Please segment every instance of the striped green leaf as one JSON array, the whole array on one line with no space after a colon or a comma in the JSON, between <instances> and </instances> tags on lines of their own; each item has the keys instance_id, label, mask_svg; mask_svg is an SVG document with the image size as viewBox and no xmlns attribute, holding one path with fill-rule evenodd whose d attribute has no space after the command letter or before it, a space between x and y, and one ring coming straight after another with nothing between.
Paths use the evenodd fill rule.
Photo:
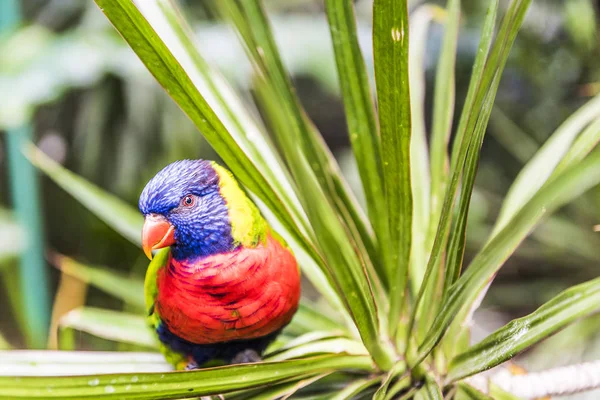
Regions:
<instances>
[{"instance_id":1,"label":"striped green leaf","mask_svg":"<svg viewBox=\"0 0 600 400\"><path fill-rule=\"evenodd\" d=\"M363 392L378 384L382 379L379 377L372 377L374 378L360 379L356 380L350 383L340 391L336 393L331 395L330 400L347 400L352 399L358 396Z\"/></svg>"},{"instance_id":2,"label":"striped green leaf","mask_svg":"<svg viewBox=\"0 0 600 400\"><path fill-rule=\"evenodd\" d=\"M369 81L363 57L358 43L354 7L353 3L345 0L327 0L326 5L328 19L336 61L339 82L342 92L346 114L346 120L351 144L353 149L366 198L368 213L377 238L379 257L383 264L376 263L377 271L381 278L385 277L385 270L393 267L389 255L390 244L389 229L382 176L381 144Z\"/></svg>"},{"instance_id":3,"label":"striped green leaf","mask_svg":"<svg viewBox=\"0 0 600 400\"><path fill-rule=\"evenodd\" d=\"M481 392L472 386L468 384L464 383L460 383L458 386L458 391L456 395L456 400L493 400L495 399Z\"/></svg>"},{"instance_id":4,"label":"striped green leaf","mask_svg":"<svg viewBox=\"0 0 600 400\"><path fill-rule=\"evenodd\" d=\"M390 298L389 321L390 333L394 334L398 325L407 282L412 233L412 196L410 164L411 112L410 100L408 55L409 51L409 33L407 0L375 0L373 7L373 41L376 88L378 103L378 111L382 150L383 179L389 222L391 247L387 249L391 254L392 262L387 270Z\"/></svg>"},{"instance_id":5,"label":"striped green leaf","mask_svg":"<svg viewBox=\"0 0 600 400\"><path fill-rule=\"evenodd\" d=\"M83 398L96 399L108 396L117 397L124 400L133 399L173 399L227 393L242 389L264 387L282 382L288 379L306 374L321 374L336 371L348 370L355 371L368 371L372 369L371 358L363 356L321 356L299 360L220 367L186 372L158 373L113 374L92 376L46 377L0 377L0 398L25 399L44 398L78 399Z\"/></svg>"},{"instance_id":6,"label":"striped green leaf","mask_svg":"<svg viewBox=\"0 0 600 400\"><path fill-rule=\"evenodd\" d=\"M81 177L64 168L31 144L26 150L26 154L30 161L47 175L59 186L71 195L113 229L137 246L141 246L141 231L143 223L143 218L137 210L115 196L110 194Z\"/></svg>"},{"instance_id":7,"label":"striped green leaf","mask_svg":"<svg viewBox=\"0 0 600 400\"><path fill-rule=\"evenodd\" d=\"M102 266L97 266L87 265L65 256L57 254L52 254L51 260L54 265L67 275L74 277L103 291L141 310L145 309L144 302L143 281L117 272Z\"/></svg>"},{"instance_id":8,"label":"striped green leaf","mask_svg":"<svg viewBox=\"0 0 600 400\"><path fill-rule=\"evenodd\" d=\"M449 177L449 165L448 146L454 113L455 95L455 65L460 15L460 0L448 0L447 5L447 16L445 24L445 30L442 48L437 67L435 85L430 153L430 169L431 179L430 210L428 236L432 238L435 233L441 213L443 200ZM423 336L423 332L427 330L440 305L439 299L441 285L433 284L426 293L418 320L419 324L418 329L419 338ZM440 276L440 267L435 269ZM439 275L435 280L442 279Z\"/></svg>"},{"instance_id":9,"label":"striped green leaf","mask_svg":"<svg viewBox=\"0 0 600 400\"><path fill-rule=\"evenodd\" d=\"M520 352L532 345L555 333L578 319L589 315L600 310L600 278L575 286L561 293L534 312L526 316L512 321L463 353L458 355L451 361L447 378L450 383L491 368L514 357Z\"/></svg>"},{"instance_id":10,"label":"striped green leaf","mask_svg":"<svg viewBox=\"0 0 600 400\"><path fill-rule=\"evenodd\" d=\"M67 335L74 339L71 331L85 332L94 336L113 341L124 343L129 343L145 347L158 349L158 344L157 337L147 324L145 318L142 314L138 315L92 307L81 307L71 311L62 317L59 322L59 344L64 344L64 340L63 336ZM70 348L75 347L73 343L65 347ZM61 349L66 348L61 345Z\"/></svg>"},{"instance_id":11,"label":"striped green leaf","mask_svg":"<svg viewBox=\"0 0 600 400\"><path fill-rule=\"evenodd\" d=\"M443 397L440 386L433 379L429 378L425 380L425 384L416 392L414 399L417 400L443 400Z\"/></svg>"}]
</instances>

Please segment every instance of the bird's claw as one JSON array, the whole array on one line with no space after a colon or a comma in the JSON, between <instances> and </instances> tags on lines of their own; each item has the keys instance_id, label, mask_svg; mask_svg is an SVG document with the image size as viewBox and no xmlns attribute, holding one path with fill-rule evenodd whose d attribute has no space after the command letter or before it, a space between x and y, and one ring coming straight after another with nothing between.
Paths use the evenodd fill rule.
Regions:
<instances>
[{"instance_id":1,"label":"bird's claw","mask_svg":"<svg viewBox=\"0 0 600 400\"><path fill-rule=\"evenodd\" d=\"M198 369L199 368L198 364L194 361L189 361L185 368L186 371Z\"/></svg>"},{"instance_id":2,"label":"bird's claw","mask_svg":"<svg viewBox=\"0 0 600 400\"><path fill-rule=\"evenodd\" d=\"M253 363L257 362L262 361L262 359L260 355L254 350L250 349L246 349L236 354L234 358L231 360L231 364L238 364Z\"/></svg>"}]
</instances>

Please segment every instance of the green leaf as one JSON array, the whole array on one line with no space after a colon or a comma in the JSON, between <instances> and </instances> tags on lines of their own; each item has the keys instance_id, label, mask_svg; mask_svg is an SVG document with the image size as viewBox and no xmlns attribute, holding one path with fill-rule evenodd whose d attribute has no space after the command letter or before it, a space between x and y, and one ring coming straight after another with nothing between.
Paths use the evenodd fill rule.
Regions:
<instances>
[{"instance_id":1,"label":"green leaf","mask_svg":"<svg viewBox=\"0 0 600 400\"><path fill-rule=\"evenodd\" d=\"M320 341L326 339L333 339L340 338L344 337L344 331L309 331L292 339L286 343L282 346L275 349L267 354L266 353L266 357L270 357L279 354L284 351L292 349L295 347L308 344L316 341Z\"/></svg>"},{"instance_id":2,"label":"green leaf","mask_svg":"<svg viewBox=\"0 0 600 400\"><path fill-rule=\"evenodd\" d=\"M134 344L151 348L158 348L157 338L155 333L149 328L143 315L138 315L90 307L82 307L71 311L62 317L59 322L59 330L71 329L88 333L101 338L114 341Z\"/></svg>"},{"instance_id":3,"label":"green leaf","mask_svg":"<svg viewBox=\"0 0 600 400\"><path fill-rule=\"evenodd\" d=\"M373 8L373 35L374 61L382 151L383 178L390 230L390 239L391 247L387 249L391 254L392 263L388 268L388 284L390 296L389 325L390 333L394 334L397 328L404 299L409 264L412 233L412 196L410 164L411 114L408 67L409 33L407 0L375 0Z\"/></svg>"},{"instance_id":4,"label":"green leaf","mask_svg":"<svg viewBox=\"0 0 600 400\"><path fill-rule=\"evenodd\" d=\"M429 4L425 4L418 7L411 15L409 55L409 68L411 107L411 123L412 127L410 155L411 169L411 181L420 183L412 186L413 200L413 213L411 257L409 272L411 289L413 293L418 293L424 275L430 248L426 243L428 231L430 214L430 185L429 156L426 137L425 110L425 58L429 26L432 20L439 19L445 15L445 10L437 6Z\"/></svg>"},{"instance_id":5,"label":"green leaf","mask_svg":"<svg viewBox=\"0 0 600 400\"><path fill-rule=\"evenodd\" d=\"M414 399L417 400L443 400L441 389L437 383L431 378L427 378L425 383L416 393Z\"/></svg>"},{"instance_id":6,"label":"green leaf","mask_svg":"<svg viewBox=\"0 0 600 400\"><path fill-rule=\"evenodd\" d=\"M585 126L600 116L600 96L596 96L568 118L551 136L518 175L508 192L504 201L492 233L492 237L500 231L511 219L516 213L542 186L552 174L554 170L568 152L576 138Z\"/></svg>"},{"instance_id":7,"label":"green leaf","mask_svg":"<svg viewBox=\"0 0 600 400\"><path fill-rule=\"evenodd\" d=\"M315 357L299 360L220 367L186 372L178 372L159 374L116 374L89 376L53 378L35 377L22 377L18 378L0 377L0 387L2 387L2 395L13 399L20 398L42 398L46 399L57 398L67 399L72 398L101 398L110 395L124 399L170 399L226 393L242 389L256 388L277 383L296 376L309 373L320 374L343 370L370 371L373 367L369 357L336 355Z\"/></svg>"},{"instance_id":8,"label":"green leaf","mask_svg":"<svg viewBox=\"0 0 600 400\"><path fill-rule=\"evenodd\" d=\"M481 148L486 131L497 88L501 77L498 74L492 85L492 90L486 97L474 131L473 141L469 148L461 187L455 225L450 233L450 237L448 245L446 265L446 272L444 280L444 299L448 292L450 287L460 276L466 244L466 233L468 216L470 208L470 203L473 191L480 155Z\"/></svg>"},{"instance_id":9,"label":"green leaf","mask_svg":"<svg viewBox=\"0 0 600 400\"><path fill-rule=\"evenodd\" d=\"M72 196L121 235L137 246L141 246L141 231L144 219L138 211L121 200L73 173L54 161L34 146L30 145L26 150L26 155L34 166L41 170L58 185Z\"/></svg>"},{"instance_id":10,"label":"green leaf","mask_svg":"<svg viewBox=\"0 0 600 400\"><path fill-rule=\"evenodd\" d=\"M447 5L447 17L442 48L437 67L435 85L430 158L431 188L430 198L429 237L436 231L442 209L442 204L449 177L449 168L448 145L454 112L455 94L455 65L460 15L460 0L448 0ZM427 330L439 306L440 285L433 284L426 294L419 317L418 336L423 337L423 332ZM440 275L436 279L441 279Z\"/></svg>"},{"instance_id":11,"label":"green leaf","mask_svg":"<svg viewBox=\"0 0 600 400\"><path fill-rule=\"evenodd\" d=\"M85 265L71 258L58 254L52 254L51 259L52 263L58 267L63 272L95 287L117 298L121 299L127 303L141 310L145 310L144 303L144 297L143 280L134 278L100 266Z\"/></svg>"},{"instance_id":12,"label":"green leaf","mask_svg":"<svg viewBox=\"0 0 600 400\"><path fill-rule=\"evenodd\" d=\"M388 388L393 381L397 380L398 377L406 372L407 366L405 362L401 361L402 362L397 362L394 366L387 374L381 385L375 393L372 400L384 400L388 398L389 394Z\"/></svg>"},{"instance_id":13,"label":"green leaf","mask_svg":"<svg viewBox=\"0 0 600 400\"><path fill-rule=\"evenodd\" d=\"M20 378L8 378L18 376L25 376L46 377L37 379L43 379L47 382L51 382L55 379L60 380L51 376L68 376L61 381L66 381L76 375L165 372L172 371L172 366L166 362L163 355L158 353L86 351L59 351L11 350L9 351L0 351L0 378L3 382L0 391L0 398L5 398L10 395L3 390L10 386L4 384L8 382L13 386L18 384ZM44 398L42 393L39 397Z\"/></svg>"},{"instance_id":14,"label":"green leaf","mask_svg":"<svg viewBox=\"0 0 600 400\"><path fill-rule=\"evenodd\" d=\"M326 0L326 7L332 41L335 54L339 82L342 92L346 114L346 119L350 140L357 164L366 199L368 213L377 238L379 255L382 261L388 267L378 268L378 262L376 268L381 278L385 278L385 269L394 268L389 258L391 245L389 241L389 229L382 177L381 145L372 97L367 73L363 57L358 42L354 7L353 3L343 0Z\"/></svg>"},{"instance_id":15,"label":"green leaf","mask_svg":"<svg viewBox=\"0 0 600 400\"><path fill-rule=\"evenodd\" d=\"M478 390L470 385L461 382L458 386L457 400L495 400L491 397L482 393Z\"/></svg>"},{"instance_id":16,"label":"green leaf","mask_svg":"<svg viewBox=\"0 0 600 400\"><path fill-rule=\"evenodd\" d=\"M580 318L590 315L600 309L600 278L575 286L561 293L529 315L512 321L463 353L456 356L449 365L448 381L453 382L491 368L513 357L528 347L551 335Z\"/></svg>"},{"instance_id":17,"label":"green leaf","mask_svg":"<svg viewBox=\"0 0 600 400\"><path fill-rule=\"evenodd\" d=\"M347 400L352 399L359 395L366 390L377 384L381 381L381 377L374 377L372 378L360 379L356 380L349 384L343 389L336 393L330 396L330 400Z\"/></svg>"},{"instance_id":18,"label":"green leaf","mask_svg":"<svg viewBox=\"0 0 600 400\"><path fill-rule=\"evenodd\" d=\"M387 391L385 398L385 400L407 400L412 399L414 394L418 389L415 387L411 387L411 382L412 380L410 376L406 375L395 382ZM403 395L399 395L402 391Z\"/></svg>"},{"instance_id":19,"label":"green leaf","mask_svg":"<svg viewBox=\"0 0 600 400\"><path fill-rule=\"evenodd\" d=\"M567 168L579 162L589 154L597 145L600 140L600 118L596 118L587 128L585 128L574 142L555 169L552 174L551 179L561 173Z\"/></svg>"},{"instance_id":20,"label":"green leaf","mask_svg":"<svg viewBox=\"0 0 600 400\"><path fill-rule=\"evenodd\" d=\"M490 382L489 385L489 393L493 400L521 400L521 398L512 394L507 392L492 382Z\"/></svg>"},{"instance_id":21,"label":"green leaf","mask_svg":"<svg viewBox=\"0 0 600 400\"><path fill-rule=\"evenodd\" d=\"M462 307L470 307L486 284L492 279L504 262L513 252L540 220L551 213L559 207L576 198L590 188L600 183L600 153L594 153L580 163L567 170L559 177L546 185L513 217L512 221L485 246L483 250L474 257L466 271L456 283L451 287L448 298L441 309L432 326L429 334L421 345L419 351L421 356L429 352L441 338L447 328Z\"/></svg>"},{"instance_id":22,"label":"green leaf","mask_svg":"<svg viewBox=\"0 0 600 400\"><path fill-rule=\"evenodd\" d=\"M278 361L304 357L308 355L312 355L329 353L359 355L369 355L363 344L354 340L343 338L335 338L331 339L326 339L303 344L292 347L267 358L270 361Z\"/></svg>"},{"instance_id":23,"label":"green leaf","mask_svg":"<svg viewBox=\"0 0 600 400\"><path fill-rule=\"evenodd\" d=\"M443 43L436 71L432 124L432 131L430 155L431 187L430 207L432 214L430 222L430 233L435 234L441 212L448 179L449 169L448 144L453 121L455 98L455 66L460 16L460 0L447 0L447 15Z\"/></svg>"},{"instance_id":24,"label":"green leaf","mask_svg":"<svg viewBox=\"0 0 600 400\"><path fill-rule=\"evenodd\" d=\"M527 133L523 131L523 129L510 119L508 115L496 106L492 111L490 123L490 132L497 142L502 146L514 157L524 165L535 154L539 147L538 143Z\"/></svg>"},{"instance_id":25,"label":"green leaf","mask_svg":"<svg viewBox=\"0 0 600 400\"><path fill-rule=\"evenodd\" d=\"M298 309L290 325L287 326L287 331L292 332L297 335L298 335L310 332L321 331L338 332L345 329L344 328L341 323L332 318L325 312L320 312L323 306L314 303L304 298L302 298Z\"/></svg>"},{"instance_id":26,"label":"green leaf","mask_svg":"<svg viewBox=\"0 0 600 400\"><path fill-rule=\"evenodd\" d=\"M329 373L326 373L315 376L311 376L305 379L295 380L291 382L282 384L266 389L258 389L254 390L246 396L242 393L240 398L256 400L264 400L287 399L298 391L316 382L329 375ZM237 399L239 397L233 397Z\"/></svg>"}]
</instances>

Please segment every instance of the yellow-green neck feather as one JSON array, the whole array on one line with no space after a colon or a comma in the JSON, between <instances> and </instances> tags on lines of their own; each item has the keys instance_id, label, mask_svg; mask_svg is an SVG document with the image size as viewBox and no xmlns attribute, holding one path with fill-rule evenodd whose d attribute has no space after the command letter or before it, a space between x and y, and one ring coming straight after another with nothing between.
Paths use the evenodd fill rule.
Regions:
<instances>
[{"instance_id":1,"label":"yellow-green neck feather","mask_svg":"<svg viewBox=\"0 0 600 400\"><path fill-rule=\"evenodd\" d=\"M233 176L228 170L213 162L212 165L219 177L220 192L227 204L232 231L232 237L235 243L233 244L240 244L246 247L254 247L261 243L265 242L268 229L268 225L253 202L247 196L241 188Z\"/></svg>"}]
</instances>

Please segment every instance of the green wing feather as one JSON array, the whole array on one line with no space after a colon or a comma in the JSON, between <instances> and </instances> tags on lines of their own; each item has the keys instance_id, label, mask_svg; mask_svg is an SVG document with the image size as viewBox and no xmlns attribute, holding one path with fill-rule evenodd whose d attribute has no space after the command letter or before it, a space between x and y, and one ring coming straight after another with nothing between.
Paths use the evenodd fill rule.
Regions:
<instances>
[{"instance_id":1,"label":"green wing feather","mask_svg":"<svg viewBox=\"0 0 600 400\"><path fill-rule=\"evenodd\" d=\"M147 313L147 322L151 328L155 331L161 323L160 317L155 308L155 303L158 292L157 279L158 271L166 266L170 250L169 248L162 249L154 256L147 269L144 284L145 306ZM188 361L185 356L172 350L160 341L159 346L160 351L164 354L168 362L175 366L176 369L184 369Z\"/></svg>"}]
</instances>

